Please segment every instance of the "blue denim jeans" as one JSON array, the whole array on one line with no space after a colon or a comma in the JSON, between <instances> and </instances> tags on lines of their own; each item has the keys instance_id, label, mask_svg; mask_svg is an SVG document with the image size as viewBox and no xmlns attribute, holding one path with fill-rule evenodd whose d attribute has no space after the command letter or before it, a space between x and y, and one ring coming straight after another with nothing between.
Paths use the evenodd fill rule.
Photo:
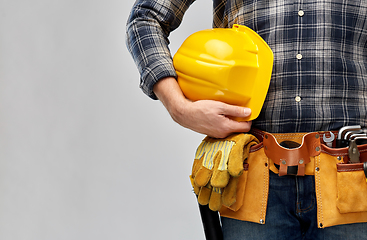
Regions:
<instances>
[{"instance_id":1,"label":"blue denim jeans","mask_svg":"<svg viewBox=\"0 0 367 240\"><path fill-rule=\"evenodd\" d=\"M221 217L224 240L296 240L337 240L356 239L360 240L367 239L367 223L361 223L335 226L322 229L317 227L317 213L315 189L314 176L306 176L302 177L290 176L284 176L280 177L272 172L270 172L269 194L266 221L264 225L227 218Z\"/></svg>"}]
</instances>

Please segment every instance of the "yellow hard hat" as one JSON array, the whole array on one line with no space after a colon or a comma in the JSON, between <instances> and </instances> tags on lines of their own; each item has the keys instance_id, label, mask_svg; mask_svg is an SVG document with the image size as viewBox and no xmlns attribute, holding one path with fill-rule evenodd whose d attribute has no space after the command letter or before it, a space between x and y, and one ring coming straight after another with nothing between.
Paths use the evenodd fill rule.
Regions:
<instances>
[{"instance_id":1,"label":"yellow hard hat","mask_svg":"<svg viewBox=\"0 0 367 240\"><path fill-rule=\"evenodd\" d=\"M258 117L265 99L269 86L273 63L273 54L270 48L264 40L255 32L248 27L235 24L232 29L219 28L200 31L193 34L186 39L178 50L173 59L174 66L178 76L178 83L184 94L187 98L194 101L207 99L221 101L229 104L247 107L252 110L252 115L244 119L235 119L241 121L249 121Z\"/></svg>"}]
</instances>

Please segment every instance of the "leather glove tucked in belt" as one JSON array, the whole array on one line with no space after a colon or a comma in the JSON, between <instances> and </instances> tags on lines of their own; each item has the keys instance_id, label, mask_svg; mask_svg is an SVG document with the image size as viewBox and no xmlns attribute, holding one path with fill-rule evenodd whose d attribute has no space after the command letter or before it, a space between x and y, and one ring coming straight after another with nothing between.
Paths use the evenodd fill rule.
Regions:
<instances>
[{"instance_id":1,"label":"leather glove tucked in belt","mask_svg":"<svg viewBox=\"0 0 367 240\"><path fill-rule=\"evenodd\" d=\"M208 137L204 139L197 149L190 179L195 192L198 196L198 201L201 205L205 205L209 204L209 208L214 211L219 210L223 204L230 207L236 200L236 191L238 178L243 172L243 162L248 156L250 147L255 144L259 143L258 139L250 134L240 133L238 134L233 134L228 137L223 139L219 139Z\"/></svg>"}]
</instances>

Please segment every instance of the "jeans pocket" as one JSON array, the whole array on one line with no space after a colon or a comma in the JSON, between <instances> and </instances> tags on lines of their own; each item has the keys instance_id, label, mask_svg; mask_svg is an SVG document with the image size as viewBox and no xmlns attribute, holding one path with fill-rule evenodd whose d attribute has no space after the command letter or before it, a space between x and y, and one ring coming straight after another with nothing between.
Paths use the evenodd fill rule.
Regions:
<instances>
[{"instance_id":1,"label":"jeans pocket","mask_svg":"<svg viewBox=\"0 0 367 240\"><path fill-rule=\"evenodd\" d=\"M364 173L363 167L363 163L349 164L342 164L338 163L337 166L337 199L336 203L340 213L367 212L367 188L366 177Z\"/></svg>"}]
</instances>

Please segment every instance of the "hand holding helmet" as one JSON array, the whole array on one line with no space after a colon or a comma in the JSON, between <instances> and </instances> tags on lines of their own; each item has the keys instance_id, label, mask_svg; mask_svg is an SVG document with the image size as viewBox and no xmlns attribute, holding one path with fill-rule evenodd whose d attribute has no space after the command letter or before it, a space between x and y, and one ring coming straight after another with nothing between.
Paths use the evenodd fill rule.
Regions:
<instances>
[{"instance_id":1,"label":"hand holding helmet","mask_svg":"<svg viewBox=\"0 0 367 240\"><path fill-rule=\"evenodd\" d=\"M273 60L273 54L270 48L260 36L249 28L235 24L232 29L212 29L200 31L193 34L187 38L174 56L173 61L178 77L178 84L187 98L194 101L207 99L212 100L221 101L226 103L250 108L252 112L251 116L237 120L244 121L250 121L256 118L260 112L268 90L272 70Z\"/></svg>"}]
</instances>

